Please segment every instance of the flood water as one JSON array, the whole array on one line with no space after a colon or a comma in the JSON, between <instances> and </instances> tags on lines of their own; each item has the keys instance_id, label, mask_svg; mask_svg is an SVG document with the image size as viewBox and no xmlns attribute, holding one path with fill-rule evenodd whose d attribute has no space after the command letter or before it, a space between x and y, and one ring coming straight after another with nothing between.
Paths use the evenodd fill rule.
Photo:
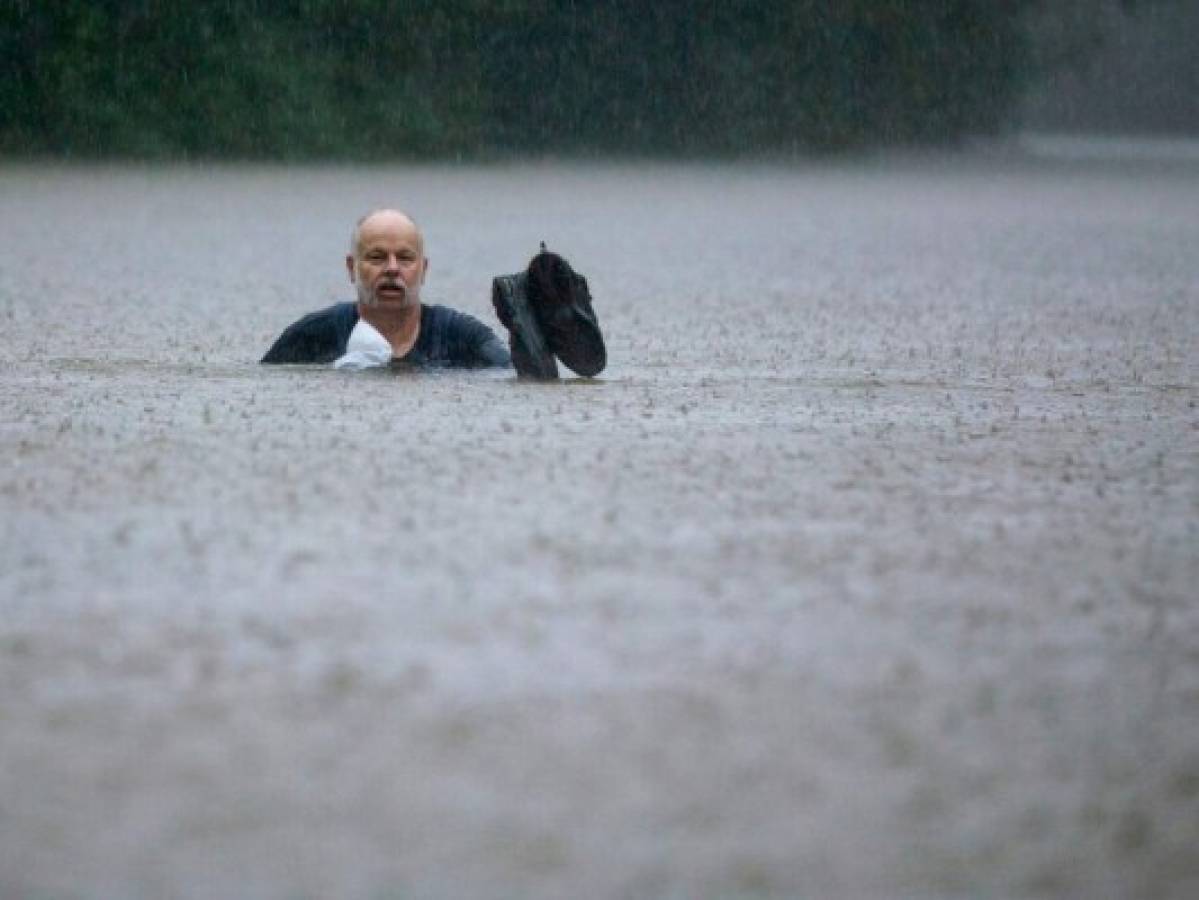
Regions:
<instances>
[{"instance_id":1,"label":"flood water","mask_svg":"<svg viewBox=\"0 0 1199 900\"><path fill-rule=\"evenodd\" d=\"M1055 147L788 165L525 165L408 167L0 166L0 896L40 898L883 897L1189 897L1199 884L1199 156ZM499 330L489 304L490 277L523 267L542 239L588 276L609 344L609 369L598 379L531 385L502 372L408 374L258 366L255 361L289 321L351 294L342 263L353 219L378 205L403 205L424 227L431 266L424 298L469 311Z\"/></svg>"}]
</instances>

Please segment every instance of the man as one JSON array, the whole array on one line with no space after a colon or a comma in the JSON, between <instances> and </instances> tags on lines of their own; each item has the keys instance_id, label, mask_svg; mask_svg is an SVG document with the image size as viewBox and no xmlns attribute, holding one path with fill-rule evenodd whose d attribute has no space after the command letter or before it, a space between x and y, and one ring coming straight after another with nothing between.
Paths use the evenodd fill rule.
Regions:
<instances>
[{"instance_id":1,"label":"man","mask_svg":"<svg viewBox=\"0 0 1199 900\"><path fill-rule=\"evenodd\" d=\"M510 334L511 354L488 327L472 317L443 306L424 305L419 298L428 268L421 232L413 220L400 210L382 209L367 214L355 225L345 266L357 293L357 303L341 303L308 315L288 327L263 357L262 363L333 363L336 367L354 369L393 364L476 367L515 365L519 375L546 379L558 377L554 354L579 374L598 375L606 363L606 352L585 279L573 271L563 258L542 248L525 272L494 278L492 300L498 315Z\"/></svg>"},{"instance_id":2,"label":"man","mask_svg":"<svg viewBox=\"0 0 1199 900\"><path fill-rule=\"evenodd\" d=\"M410 217L395 209L381 209L367 214L355 225L345 262L351 283L356 287L357 303L341 303L308 315L288 327L263 357L262 363L332 363L343 368L362 368L396 362L420 366L509 366L510 354L490 328L470 316L443 306L422 304L420 296L428 268L421 231Z\"/></svg>"}]
</instances>

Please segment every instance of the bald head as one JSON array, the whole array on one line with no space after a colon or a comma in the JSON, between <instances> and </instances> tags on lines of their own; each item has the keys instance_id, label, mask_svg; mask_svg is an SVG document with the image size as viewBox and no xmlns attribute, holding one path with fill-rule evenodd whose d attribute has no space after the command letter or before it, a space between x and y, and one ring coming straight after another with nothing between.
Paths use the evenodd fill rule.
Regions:
<instances>
[{"instance_id":1,"label":"bald head","mask_svg":"<svg viewBox=\"0 0 1199 900\"><path fill-rule=\"evenodd\" d=\"M410 230L414 233L423 255L423 236L418 225L412 217L400 210L392 208L379 208L366 213L357 220L351 234L349 250L351 255L356 259L360 257L362 252L362 237L364 228L372 230L375 225L396 227L406 230Z\"/></svg>"}]
</instances>

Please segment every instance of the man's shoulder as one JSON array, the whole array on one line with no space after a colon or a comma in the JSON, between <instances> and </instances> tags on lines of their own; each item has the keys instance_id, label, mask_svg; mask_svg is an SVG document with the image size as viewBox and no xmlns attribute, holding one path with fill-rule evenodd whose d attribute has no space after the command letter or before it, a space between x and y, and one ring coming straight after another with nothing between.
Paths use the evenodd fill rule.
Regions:
<instances>
[{"instance_id":1,"label":"man's shoulder","mask_svg":"<svg viewBox=\"0 0 1199 900\"><path fill-rule=\"evenodd\" d=\"M480 329L490 330L480 320L465 312L446 305L422 303L422 316L421 325L422 331L429 330L453 336L464 335L477 335Z\"/></svg>"},{"instance_id":2,"label":"man's shoulder","mask_svg":"<svg viewBox=\"0 0 1199 900\"><path fill-rule=\"evenodd\" d=\"M358 316L356 304L351 302L340 302L308 314L288 326L261 361L265 363L298 363L327 362L341 355Z\"/></svg>"},{"instance_id":3,"label":"man's shoulder","mask_svg":"<svg viewBox=\"0 0 1199 900\"><path fill-rule=\"evenodd\" d=\"M452 307L439 304L422 304L422 329L431 329L459 338L480 340L493 335L492 330L479 319L472 315Z\"/></svg>"},{"instance_id":4,"label":"man's shoulder","mask_svg":"<svg viewBox=\"0 0 1199 900\"><path fill-rule=\"evenodd\" d=\"M508 353L491 328L472 315L447 306L436 304L422 304L422 349L430 359L442 364L461 366L503 366L509 364Z\"/></svg>"},{"instance_id":5,"label":"man's shoulder","mask_svg":"<svg viewBox=\"0 0 1199 900\"><path fill-rule=\"evenodd\" d=\"M327 324L334 324L357 318L357 305L352 302L339 302L307 314L294 323L290 328L302 328Z\"/></svg>"},{"instance_id":6,"label":"man's shoulder","mask_svg":"<svg viewBox=\"0 0 1199 900\"><path fill-rule=\"evenodd\" d=\"M441 304L436 304L422 303L423 316L446 322L460 320L469 320L478 321L468 314L449 306Z\"/></svg>"}]
</instances>

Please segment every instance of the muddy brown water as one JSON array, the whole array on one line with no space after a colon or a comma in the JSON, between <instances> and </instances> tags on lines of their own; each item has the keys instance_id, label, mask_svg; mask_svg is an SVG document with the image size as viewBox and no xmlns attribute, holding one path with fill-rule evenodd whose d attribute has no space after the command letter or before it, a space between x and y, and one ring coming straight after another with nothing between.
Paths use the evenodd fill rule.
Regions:
<instances>
[{"instance_id":1,"label":"muddy brown water","mask_svg":"<svg viewBox=\"0 0 1199 900\"><path fill-rule=\"evenodd\" d=\"M1199 889L1199 182L1199 153L1155 155L1076 145L798 165L523 165L480 167L0 167L0 896L11 897L1185 897ZM527 385L506 372L411 374L258 367L254 361L289 320L349 294L341 262L353 218L379 204L406 205L425 227L431 266L426 295L498 325L487 303L490 276L520 268L543 239L588 275L609 340L610 367L599 380Z\"/></svg>"}]
</instances>

